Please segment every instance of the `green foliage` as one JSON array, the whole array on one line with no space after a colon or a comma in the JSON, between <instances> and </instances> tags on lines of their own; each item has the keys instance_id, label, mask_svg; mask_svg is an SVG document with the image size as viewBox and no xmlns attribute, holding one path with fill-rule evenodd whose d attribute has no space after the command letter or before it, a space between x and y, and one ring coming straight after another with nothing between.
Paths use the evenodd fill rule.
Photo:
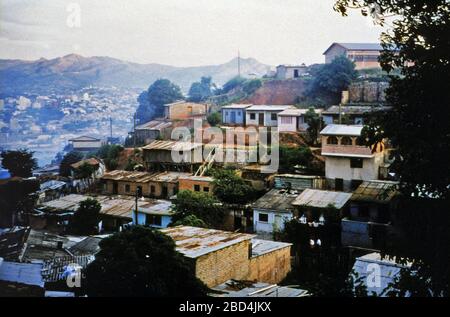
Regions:
<instances>
[{"instance_id":1,"label":"green foliage","mask_svg":"<svg viewBox=\"0 0 450 317\"><path fill-rule=\"evenodd\" d=\"M75 177L81 179L89 178L95 171L95 167L85 162L86 163L84 163L76 169L75 173Z\"/></svg>"},{"instance_id":2,"label":"green foliage","mask_svg":"<svg viewBox=\"0 0 450 317\"><path fill-rule=\"evenodd\" d=\"M86 292L89 297L190 297L206 296L207 288L201 281L196 278L194 268L188 259L176 251L175 243L171 238L156 230L139 226L133 226L132 228L104 239L100 243L100 250L95 259L86 269Z\"/></svg>"},{"instance_id":3,"label":"green foliage","mask_svg":"<svg viewBox=\"0 0 450 317\"><path fill-rule=\"evenodd\" d=\"M229 204L237 204L244 205L256 198L256 193L252 186L246 183L242 177L238 176L234 170L226 169L218 169L211 172L214 178L213 184L214 186L214 195L223 202Z\"/></svg>"},{"instance_id":4,"label":"green foliage","mask_svg":"<svg viewBox=\"0 0 450 317\"><path fill-rule=\"evenodd\" d=\"M0 228L11 227L19 223L13 223L13 216L16 220L20 212L28 213L32 212L38 195L33 195L40 189L39 181L32 179L14 179L0 185Z\"/></svg>"},{"instance_id":5,"label":"green foliage","mask_svg":"<svg viewBox=\"0 0 450 317\"><path fill-rule=\"evenodd\" d=\"M37 168L37 162L35 158L33 158L33 152L23 149L19 150L13 151L7 151L1 152L2 163L1 163L4 168L8 169L13 177L22 177L26 178L32 176L32 170Z\"/></svg>"},{"instance_id":6,"label":"green foliage","mask_svg":"<svg viewBox=\"0 0 450 317\"><path fill-rule=\"evenodd\" d=\"M252 94L258 89L262 86L262 81L259 79L252 79L244 82L242 86L243 91L248 95L250 95Z\"/></svg>"},{"instance_id":7,"label":"green foliage","mask_svg":"<svg viewBox=\"0 0 450 317\"><path fill-rule=\"evenodd\" d=\"M98 201L94 199L89 198L80 202L79 207L76 211L70 223L70 228L72 232L81 235L89 235L95 233L99 220L100 222L99 215L101 209L101 205Z\"/></svg>"},{"instance_id":8,"label":"green foliage","mask_svg":"<svg viewBox=\"0 0 450 317\"><path fill-rule=\"evenodd\" d=\"M206 100L211 96L213 95L213 90L214 85L212 81L211 77L201 77L201 78L200 82L194 82L191 86L188 95L189 95L189 99L187 100L194 102L201 102Z\"/></svg>"},{"instance_id":9,"label":"green foliage","mask_svg":"<svg viewBox=\"0 0 450 317\"><path fill-rule=\"evenodd\" d=\"M236 88L246 81L245 78L237 76L236 76L225 83L220 91L220 94L225 94Z\"/></svg>"},{"instance_id":10,"label":"green foliage","mask_svg":"<svg viewBox=\"0 0 450 317\"><path fill-rule=\"evenodd\" d=\"M60 164L60 169L59 174L62 176L67 177L71 175L71 165L80 161L84 158L84 155L79 152L74 151L67 153L62 160Z\"/></svg>"},{"instance_id":11,"label":"green foliage","mask_svg":"<svg viewBox=\"0 0 450 317\"><path fill-rule=\"evenodd\" d=\"M295 172L295 166L298 165L310 167L313 156L309 147L302 146L296 147L292 147L284 145L280 145L279 148L279 169L278 169L280 173L291 173Z\"/></svg>"},{"instance_id":12,"label":"green foliage","mask_svg":"<svg viewBox=\"0 0 450 317\"><path fill-rule=\"evenodd\" d=\"M319 136L319 134L324 124L322 117L317 113L315 112L314 108L311 107L305 114L305 121L308 125L308 129L307 130L310 141L313 145L317 144Z\"/></svg>"},{"instance_id":13,"label":"green foliage","mask_svg":"<svg viewBox=\"0 0 450 317\"><path fill-rule=\"evenodd\" d=\"M308 89L307 95L316 98L323 98L334 104L339 103L342 91L347 89L352 80L357 78L358 73L355 69L355 64L343 56L337 56L331 63L322 65L316 70Z\"/></svg>"},{"instance_id":14,"label":"green foliage","mask_svg":"<svg viewBox=\"0 0 450 317\"><path fill-rule=\"evenodd\" d=\"M183 98L181 90L178 86L166 79L158 79L149 87L147 91L142 93L138 98L139 105L136 112L137 118L141 124L149 121L156 117L162 116L164 111L164 105L174 102Z\"/></svg>"},{"instance_id":15,"label":"green foliage","mask_svg":"<svg viewBox=\"0 0 450 317\"><path fill-rule=\"evenodd\" d=\"M170 225L171 226L180 226L180 225L184 226L188 226L204 228L208 228L208 226L204 221L193 214L190 214L181 219L178 220Z\"/></svg>"},{"instance_id":16,"label":"green foliage","mask_svg":"<svg viewBox=\"0 0 450 317\"><path fill-rule=\"evenodd\" d=\"M122 145L103 145L98 151L96 155L104 160L106 168L109 170L114 170L117 168L118 164L118 159L120 155L120 154L124 149Z\"/></svg>"},{"instance_id":17,"label":"green foliage","mask_svg":"<svg viewBox=\"0 0 450 317\"><path fill-rule=\"evenodd\" d=\"M207 118L208 123L213 127L217 125L221 122L221 117L220 113L216 112L212 112L214 113L209 114Z\"/></svg>"},{"instance_id":18,"label":"green foliage","mask_svg":"<svg viewBox=\"0 0 450 317\"><path fill-rule=\"evenodd\" d=\"M175 213L172 218L172 222L175 223L180 220L185 218L190 215L193 215L200 219L207 224L208 227L220 228L223 223L225 214L225 210L221 203L214 196L201 192L194 192L185 190L179 192L173 206Z\"/></svg>"}]
</instances>

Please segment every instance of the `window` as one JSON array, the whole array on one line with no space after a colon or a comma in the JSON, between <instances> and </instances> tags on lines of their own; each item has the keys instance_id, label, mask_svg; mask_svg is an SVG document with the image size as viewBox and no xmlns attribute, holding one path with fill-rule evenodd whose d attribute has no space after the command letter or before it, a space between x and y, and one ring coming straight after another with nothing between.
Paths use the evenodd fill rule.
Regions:
<instances>
[{"instance_id":1,"label":"window","mask_svg":"<svg viewBox=\"0 0 450 317\"><path fill-rule=\"evenodd\" d=\"M194 185L194 191L199 192L200 190L200 185Z\"/></svg>"},{"instance_id":2,"label":"window","mask_svg":"<svg viewBox=\"0 0 450 317\"><path fill-rule=\"evenodd\" d=\"M125 192L128 192L126 193L130 192L130 186L131 185L127 184L125 186Z\"/></svg>"},{"instance_id":3,"label":"window","mask_svg":"<svg viewBox=\"0 0 450 317\"><path fill-rule=\"evenodd\" d=\"M243 112L239 111L237 113L238 117L241 117L242 113Z\"/></svg>"},{"instance_id":4,"label":"window","mask_svg":"<svg viewBox=\"0 0 450 317\"><path fill-rule=\"evenodd\" d=\"M299 73L298 69L295 69L294 72L294 78L298 78L299 77Z\"/></svg>"},{"instance_id":5,"label":"window","mask_svg":"<svg viewBox=\"0 0 450 317\"><path fill-rule=\"evenodd\" d=\"M155 194L155 187L156 186L152 185L151 184L150 189L151 194Z\"/></svg>"},{"instance_id":6,"label":"window","mask_svg":"<svg viewBox=\"0 0 450 317\"><path fill-rule=\"evenodd\" d=\"M268 222L268 214L262 213L260 213L258 214L259 218L258 218L260 222Z\"/></svg>"},{"instance_id":7,"label":"window","mask_svg":"<svg viewBox=\"0 0 450 317\"><path fill-rule=\"evenodd\" d=\"M277 114L275 113L271 113L271 120L273 121L277 120Z\"/></svg>"},{"instance_id":8,"label":"window","mask_svg":"<svg viewBox=\"0 0 450 317\"><path fill-rule=\"evenodd\" d=\"M350 137L346 136L342 137L341 141L341 145L352 145L352 139Z\"/></svg>"},{"instance_id":9,"label":"window","mask_svg":"<svg viewBox=\"0 0 450 317\"><path fill-rule=\"evenodd\" d=\"M146 225L151 226L161 226L162 224L162 217L159 215L146 215Z\"/></svg>"},{"instance_id":10,"label":"window","mask_svg":"<svg viewBox=\"0 0 450 317\"><path fill-rule=\"evenodd\" d=\"M338 144L338 140L337 137L333 136L329 136L327 139L327 144L333 145L337 145Z\"/></svg>"},{"instance_id":11,"label":"window","mask_svg":"<svg viewBox=\"0 0 450 317\"><path fill-rule=\"evenodd\" d=\"M363 168L363 159L361 158L351 158L350 161L350 167L353 168Z\"/></svg>"},{"instance_id":12,"label":"window","mask_svg":"<svg viewBox=\"0 0 450 317\"><path fill-rule=\"evenodd\" d=\"M292 124L292 117L290 117L282 116L281 119L281 123L284 124Z\"/></svg>"},{"instance_id":13,"label":"window","mask_svg":"<svg viewBox=\"0 0 450 317\"><path fill-rule=\"evenodd\" d=\"M335 181L335 190L338 191L343 191L343 179L341 178L336 178Z\"/></svg>"},{"instance_id":14,"label":"window","mask_svg":"<svg viewBox=\"0 0 450 317\"><path fill-rule=\"evenodd\" d=\"M229 115L228 111L226 111L225 114L227 117Z\"/></svg>"},{"instance_id":15,"label":"window","mask_svg":"<svg viewBox=\"0 0 450 317\"><path fill-rule=\"evenodd\" d=\"M209 187L204 187L203 190L205 192L209 192Z\"/></svg>"},{"instance_id":16,"label":"window","mask_svg":"<svg viewBox=\"0 0 450 317\"><path fill-rule=\"evenodd\" d=\"M250 118L251 120L255 120L256 118L256 114L254 113L250 113Z\"/></svg>"}]
</instances>

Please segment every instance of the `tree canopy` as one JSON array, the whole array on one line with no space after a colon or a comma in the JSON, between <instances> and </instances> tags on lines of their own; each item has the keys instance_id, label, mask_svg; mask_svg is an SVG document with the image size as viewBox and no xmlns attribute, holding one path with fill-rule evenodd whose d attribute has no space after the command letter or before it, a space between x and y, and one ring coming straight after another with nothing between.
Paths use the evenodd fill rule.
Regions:
<instances>
[{"instance_id":1,"label":"tree canopy","mask_svg":"<svg viewBox=\"0 0 450 317\"><path fill-rule=\"evenodd\" d=\"M82 235L87 235L92 234L96 232L96 228L100 220L99 215L101 209L101 205L98 201L94 199L89 198L80 202L79 207L74 214L70 224L71 230L75 233Z\"/></svg>"},{"instance_id":2,"label":"tree canopy","mask_svg":"<svg viewBox=\"0 0 450 317\"><path fill-rule=\"evenodd\" d=\"M213 95L213 91L214 85L212 82L212 78L210 77L201 77L201 78L200 82L194 82L191 86L188 93L189 97L189 101L198 102L204 101L208 99L209 97Z\"/></svg>"},{"instance_id":3,"label":"tree canopy","mask_svg":"<svg viewBox=\"0 0 450 317\"><path fill-rule=\"evenodd\" d=\"M180 88L176 85L167 79L158 79L149 87L147 91L140 94L138 98L139 105L136 112L137 118L141 124L149 121L155 118L163 115L164 109L164 105L174 102L178 100L183 99L183 95Z\"/></svg>"},{"instance_id":4,"label":"tree canopy","mask_svg":"<svg viewBox=\"0 0 450 317\"><path fill-rule=\"evenodd\" d=\"M86 293L92 297L108 296L113 297L121 296L131 297L135 296L144 297L189 297L206 296L207 288L195 275L194 267L184 256L176 251L174 242L171 238L156 230L139 226L134 226L131 228L104 239L100 243L100 250L95 259L86 269Z\"/></svg>"},{"instance_id":5,"label":"tree canopy","mask_svg":"<svg viewBox=\"0 0 450 317\"><path fill-rule=\"evenodd\" d=\"M179 192L173 206L175 213L172 217L172 222L174 223L187 217L188 216L193 215L200 219L210 227L219 228L222 226L225 214L225 210L221 203L212 195L202 192L196 192L185 190Z\"/></svg>"},{"instance_id":6,"label":"tree canopy","mask_svg":"<svg viewBox=\"0 0 450 317\"><path fill-rule=\"evenodd\" d=\"M213 183L214 187L214 195L223 202L227 204L239 204L244 205L256 198L255 195L256 195L255 191L252 186L246 183L243 178L236 174L235 170L227 169L217 169L212 172L214 179Z\"/></svg>"},{"instance_id":7,"label":"tree canopy","mask_svg":"<svg viewBox=\"0 0 450 317\"><path fill-rule=\"evenodd\" d=\"M322 117L316 112L315 112L314 108L310 108L305 114L304 119L308 126L307 130L310 141L314 146L317 143L319 135L321 129L324 125Z\"/></svg>"},{"instance_id":8,"label":"tree canopy","mask_svg":"<svg viewBox=\"0 0 450 317\"><path fill-rule=\"evenodd\" d=\"M221 117L220 113L216 112L212 112L214 113L209 114L207 118L208 123L213 127L217 125L221 122Z\"/></svg>"},{"instance_id":9,"label":"tree canopy","mask_svg":"<svg viewBox=\"0 0 450 317\"><path fill-rule=\"evenodd\" d=\"M333 104L339 103L341 99L341 92L347 89L352 80L357 78L358 73L355 69L355 64L344 56L337 56L331 63L320 65L313 73L313 78L308 89L307 95L313 98L322 98Z\"/></svg>"},{"instance_id":10,"label":"tree canopy","mask_svg":"<svg viewBox=\"0 0 450 317\"><path fill-rule=\"evenodd\" d=\"M9 170L11 175L17 177L22 177L26 178L32 176L32 170L37 168L37 161L33 156L33 152L23 149L19 150L11 151L5 151L1 153L2 163L1 161L3 167Z\"/></svg>"},{"instance_id":11,"label":"tree canopy","mask_svg":"<svg viewBox=\"0 0 450 317\"><path fill-rule=\"evenodd\" d=\"M72 151L64 155L64 156L60 164L60 168L59 175L67 177L71 175L71 165L80 161L85 157L82 153L74 151Z\"/></svg>"}]
</instances>

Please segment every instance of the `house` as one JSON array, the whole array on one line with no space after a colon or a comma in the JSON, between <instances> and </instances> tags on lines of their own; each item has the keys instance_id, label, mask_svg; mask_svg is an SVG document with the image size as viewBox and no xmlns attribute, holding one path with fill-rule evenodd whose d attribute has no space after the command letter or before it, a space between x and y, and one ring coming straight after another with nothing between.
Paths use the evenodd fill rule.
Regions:
<instances>
[{"instance_id":1,"label":"house","mask_svg":"<svg viewBox=\"0 0 450 317\"><path fill-rule=\"evenodd\" d=\"M246 126L253 126L276 127L278 124L278 119L277 114L287 109L295 108L290 105L252 105L246 109Z\"/></svg>"},{"instance_id":2,"label":"house","mask_svg":"<svg viewBox=\"0 0 450 317\"><path fill-rule=\"evenodd\" d=\"M184 177L190 175L189 173L177 172L158 172L150 173L146 172L130 171L117 170L106 173L102 178L104 192L111 195L126 195L135 196L139 187L143 196L154 198L170 198L178 192L179 177Z\"/></svg>"},{"instance_id":3,"label":"house","mask_svg":"<svg viewBox=\"0 0 450 317\"><path fill-rule=\"evenodd\" d=\"M41 184L40 185L40 191L38 192L39 196L38 199L38 203L40 203L51 200L56 199L64 195L66 190L68 189L68 185L66 182L55 180L50 180Z\"/></svg>"},{"instance_id":4,"label":"house","mask_svg":"<svg viewBox=\"0 0 450 317\"><path fill-rule=\"evenodd\" d=\"M174 212L172 209L172 202L165 200L152 200L154 201L140 202L138 203L137 218L137 224L151 227L160 229L161 228L166 228L172 221L172 216ZM133 223L136 224L135 216L133 214Z\"/></svg>"},{"instance_id":5,"label":"house","mask_svg":"<svg viewBox=\"0 0 450 317\"><path fill-rule=\"evenodd\" d=\"M230 280L211 289L215 292L210 294L210 296L217 297L284 297L304 297L309 295L308 291L305 290L287 286L280 286L276 284L262 283L263 282L244 281Z\"/></svg>"},{"instance_id":6,"label":"house","mask_svg":"<svg viewBox=\"0 0 450 317\"><path fill-rule=\"evenodd\" d=\"M29 227L14 227L10 228L0 228L0 258L13 261L21 260L22 252L31 230Z\"/></svg>"},{"instance_id":7,"label":"house","mask_svg":"<svg viewBox=\"0 0 450 317\"><path fill-rule=\"evenodd\" d=\"M400 274L401 270L407 269L407 270L411 268L411 263L401 264L396 262L396 258L388 255L382 256L380 253L374 252L357 258L350 274L353 278L355 280L367 288L367 293L370 297L373 293L378 297L388 297L387 291L388 293L391 289L390 283L391 285ZM407 291L406 297L410 296ZM355 283L354 288L359 284Z\"/></svg>"},{"instance_id":8,"label":"house","mask_svg":"<svg viewBox=\"0 0 450 317\"><path fill-rule=\"evenodd\" d=\"M104 144L102 140L100 139L88 136L82 136L72 139L70 139L69 142L72 146L73 151L82 152L95 152L100 149L100 147Z\"/></svg>"},{"instance_id":9,"label":"house","mask_svg":"<svg viewBox=\"0 0 450 317\"><path fill-rule=\"evenodd\" d=\"M190 119L198 117L199 118L205 118L208 112L208 105L206 104L197 103L181 101L176 102L164 105L164 115L165 119L172 120L183 120Z\"/></svg>"},{"instance_id":10,"label":"house","mask_svg":"<svg viewBox=\"0 0 450 317\"><path fill-rule=\"evenodd\" d=\"M363 127L362 125L343 125L329 124L320 132L322 144L321 154L325 157L325 175L329 187L339 191L348 191L356 189L362 181L375 180L379 179L381 175L380 173L385 163L385 144L381 143L371 147L364 145L359 138Z\"/></svg>"},{"instance_id":11,"label":"house","mask_svg":"<svg viewBox=\"0 0 450 317\"><path fill-rule=\"evenodd\" d=\"M309 126L305 120L305 115L310 109L303 109L291 108L282 111L278 113L278 132L306 132ZM315 109L314 111L320 114L322 111L322 109Z\"/></svg>"},{"instance_id":12,"label":"house","mask_svg":"<svg viewBox=\"0 0 450 317\"><path fill-rule=\"evenodd\" d=\"M392 211L392 201L398 196L398 182L373 180L371 181L364 181L353 193L350 200L350 209L345 213L341 223L342 231L341 236L342 245L362 248L375 249L384 249L389 241L389 236L392 232L392 222L393 218Z\"/></svg>"},{"instance_id":13,"label":"house","mask_svg":"<svg viewBox=\"0 0 450 317\"><path fill-rule=\"evenodd\" d=\"M336 57L340 56L344 56L355 63L355 69L359 70L361 69L376 68L380 68L379 59L380 53L383 49L381 45L377 43L332 43L328 49L322 54L325 55L325 63L331 63Z\"/></svg>"},{"instance_id":14,"label":"house","mask_svg":"<svg viewBox=\"0 0 450 317\"><path fill-rule=\"evenodd\" d=\"M72 179L71 186L75 188L79 191L81 191L87 188L94 182L99 178L101 178L105 172L106 168L102 159L94 158L85 159L71 165L71 173ZM90 166L92 172L90 175L86 173L91 171L81 168L86 165Z\"/></svg>"},{"instance_id":15,"label":"house","mask_svg":"<svg viewBox=\"0 0 450 317\"><path fill-rule=\"evenodd\" d=\"M213 184L212 184L214 180L212 177L206 176L194 176L191 175L187 176L183 176L179 177L178 182L178 186L179 191L184 190L188 190L198 192L203 192L211 194L213 193Z\"/></svg>"},{"instance_id":16,"label":"house","mask_svg":"<svg viewBox=\"0 0 450 317\"><path fill-rule=\"evenodd\" d=\"M292 244L279 242L261 240L255 239L255 235L217 230L184 226L170 228L160 230L175 241L177 251L190 260L195 269L196 276L209 287L215 287L231 279L240 280L249 280L268 283L278 283L285 278L291 268L290 250Z\"/></svg>"},{"instance_id":17,"label":"house","mask_svg":"<svg viewBox=\"0 0 450 317\"><path fill-rule=\"evenodd\" d=\"M319 224L329 220L333 222L338 222L347 207L352 194L350 193L321 190L310 189L306 189L299 195L298 195L292 203L293 206L296 206L300 214L305 218L307 223L317 223Z\"/></svg>"},{"instance_id":18,"label":"house","mask_svg":"<svg viewBox=\"0 0 450 317\"><path fill-rule=\"evenodd\" d=\"M146 167L148 171L160 170L164 171L169 170L193 172L193 165L202 163L203 159L203 143L198 143L186 141L160 140L156 140L151 143L143 147L143 156Z\"/></svg>"},{"instance_id":19,"label":"house","mask_svg":"<svg viewBox=\"0 0 450 317\"><path fill-rule=\"evenodd\" d=\"M296 190L280 189L275 188L270 191L253 203L252 207L253 211L253 221L254 231L258 234L270 238L273 232L283 231L284 227L284 223L290 221L293 217L294 208L292 203L300 193Z\"/></svg>"},{"instance_id":20,"label":"house","mask_svg":"<svg viewBox=\"0 0 450 317\"><path fill-rule=\"evenodd\" d=\"M331 124L339 124L340 119L342 123L353 125L364 125L366 120L373 114L380 112L386 111L391 108L387 106L332 106L322 112L322 116L323 120L326 125Z\"/></svg>"},{"instance_id":21,"label":"house","mask_svg":"<svg viewBox=\"0 0 450 317\"><path fill-rule=\"evenodd\" d=\"M157 139L169 139L171 135L172 127L172 122L165 120L153 120L135 127L135 131L136 141L139 144L147 144Z\"/></svg>"},{"instance_id":22,"label":"house","mask_svg":"<svg viewBox=\"0 0 450 317\"><path fill-rule=\"evenodd\" d=\"M222 123L225 125L240 125L242 126L246 124L245 117L246 119L246 109L252 105L250 104L233 104L225 106L224 105L221 109L222 115Z\"/></svg>"},{"instance_id":23,"label":"house","mask_svg":"<svg viewBox=\"0 0 450 317\"><path fill-rule=\"evenodd\" d=\"M276 76L275 74L276 79L284 80L288 79L292 79L299 78L307 74L308 69L306 65L303 63L300 65L286 65L288 64L278 65L276 68Z\"/></svg>"},{"instance_id":24,"label":"house","mask_svg":"<svg viewBox=\"0 0 450 317\"><path fill-rule=\"evenodd\" d=\"M41 275L41 272L43 267L42 263L28 263L10 262L6 261L2 258L0 258L0 297L43 297L45 292L44 287L45 284Z\"/></svg>"},{"instance_id":25,"label":"house","mask_svg":"<svg viewBox=\"0 0 450 317\"><path fill-rule=\"evenodd\" d=\"M302 191L308 188L311 189L323 189L325 186L325 180L322 176L310 175L286 174L278 174L273 177L274 179L274 187L278 189L290 189L298 191Z\"/></svg>"}]
</instances>

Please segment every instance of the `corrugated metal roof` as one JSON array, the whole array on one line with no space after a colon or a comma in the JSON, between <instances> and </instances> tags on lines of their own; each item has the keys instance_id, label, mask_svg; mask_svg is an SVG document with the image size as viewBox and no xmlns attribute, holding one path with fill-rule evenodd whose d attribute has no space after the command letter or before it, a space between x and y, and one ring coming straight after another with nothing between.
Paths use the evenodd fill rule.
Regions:
<instances>
[{"instance_id":1,"label":"corrugated metal roof","mask_svg":"<svg viewBox=\"0 0 450 317\"><path fill-rule=\"evenodd\" d=\"M72 246L68 249L70 253L77 256L78 255L95 255L100 249L99 245L100 241L104 238L96 236L95 236L89 236Z\"/></svg>"},{"instance_id":2,"label":"corrugated metal roof","mask_svg":"<svg viewBox=\"0 0 450 317\"><path fill-rule=\"evenodd\" d=\"M263 255L280 249L289 247L293 244L269 240L253 239L252 242L252 257L255 257Z\"/></svg>"},{"instance_id":3,"label":"corrugated metal roof","mask_svg":"<svg viewBox=\"0 0 450 317\"><path fill-rule=\"evenodd\" d=\"M172 211L172 203L171 201L163 200L157 200L150 203L148 201L147 203L143 202L138 203L138 209L139 213L149 214L154 215L171 215L175 212Z\"/></svg>"},{"instance_id":4,"label":"corrugated metal roof","mask_svg":"<svg viewBox=\"0 0 450 317\"><path fill-rule=\"evenodd\" d=\"M290 108L294 108L294 106L290 105L252 105L245 110L248 111L282 111Z\"/></svg>"},{"instance_id":5,"label":"corrugated metal roof","mask_svg":"<svg viewBox=\"0 0 450 317\"><path fill-rule=\"evenodd\" d=\"M332 106L322 112L323 115L338 115L341 110L341 114L361 115L373 112L382 111L386 111L390 109L391 109L391 107L385 106L341 106L341 109L339 109L339 106Z\"/></svg>"},{"instance_id":6,"label":"corrugated metal roof","mask_svg":"<svg viewBox=\"0 0 450 317\"><path fill-rule=\"evenodd\" d=\"M232 105L222 106L221 109L244 109L249 107L253 105L251 104L230 104Z\"/></svg>"},{"instance_id":7,"label":"corrugated metal roof","mask_svg":"<svg viewBox=\"0 0 450 317\"><path fill-rule=\"evenodd\" d=\"M171 228L163 229L160 231L171 237L175 242L177 251L190 258L196 258L201 256L244 241L249 240L255 237L254 235L217 230L185 226L178 226Z\"/></svg>"},{"instance_id":8,"label":"corrugated metal roof","mask_svg":"<svg viewBox=\"0 0 450 317\"><path fill-rule=\"evenodd\" d=\"M77 137L69 140L70 141L99 141L101 140L93 137L87 136L79 136L81 137Z\"/></svg>"},{"instance_id":9,"label":"corrugated metal roof","mask_svg":"<svg viewBox=\"0 0 450 317\"><path fill-rule=\"evenodd\" d=\"M90 158L88 159L82 160L71 165L72 168L76 169L80 167L84 164L88 164L93 166L100 165L102 162L98 159L94 158Z\"/></svg>"},{"instance_id":10,"label":"corrugated metal roof","mask_svg":"<svg viewBox=\"0 0 450 317\"><path fill-rule=\"evenodd\" d=\"M221 297L298 297L309 296L308 292L305 290L284 286L279 286L275 284L271 284L259 282L239 281L234 280L230 280L211 289L220 293L211 293L210 296Z\"/></svg>"},{"instance_id":11,"label":"corrugated metal roof","mask_svg":"<svg viewBox=\"0 0 450 317\"><path fill-rule=\"evenodd\" d=\"M351 125L333 124L329 124L319 133L322 135L335 135L342 136L346 135L351 136L360 136L363 126L361 125Z\"/></svg>"},{"instance_id":12,"label":"corrugated metal roof","mask_svg":"<svg viewBox=\"0 0 450 317\"><path fill-rule=\"evenodd\" d=\"M373 180L374 181L363 181L353 193L351 199L353 201L366 201L371 202L386 203L390 201L394 196L398 194L397 187L398 189L398 182Z\"/></svg>"},{"instance_id":13,"label":"corrugated metal roof","mask_svg":"<svg viewBox=\"0 0 450 317\"><path fill-rule=\"evenodd\" d=\"M203 146L203 144L201 143L189 142L183 141L161 140L156 140L151 143L143 147L144 150L162 150L173 151L171 150L178 151L188 151Z\"/></svg>"},{"instance_id":14,"label":"corrugated metal roof","mask_svg":"<svg viewBox=\"0 0 450 317\"><path fill-rule=\"evenodd\" d=\"M305 114L308 110L309 109L287 109L285 110L284 110L279 113L278 112L278 116L300 116Z\"/></svg>"},{"instance_id":15,"label":"corrugated metal roof","mask_svg":"<svg viewBox=\"0 0 450 317\"><path fill-rule=\"evenodd\" d=\"M102 177L103 180L130 181L128 182L144 183L148 182L153 179L156 175L160 174L160 172L154 173L143 172L133 171L115 170L104 174Z\"/></svg>"},{"instance_id":16,"label":"corrugated metal roof","mask_svg":"<svg viewBox=\"0 0 450 317\"><path fill-rule=\"evenodd\" d=\"M152 121L145 123L136 127L136 130L157 130L159 131L163 129L168 128L172 126L172 122L168 121L156 120L152 120Z\"/></svg>"},{"instance_id":17,"label":"corrugated metal roof","mask_svg":"<svg viewBox=\"0 0 450 317\"><path fill-rule=\"evenodd\" d=\"M4 281L23 284L41 287L44 287L44 281L41 274L42 269L43 265L39 263L28 263L8 262L0 258L0 281Z\"/></svg>"},{"instance_id":18,"label":"corrugated metal roof","mask_svg":"<svg viewBox=\"0 0 450 317\"><path fill-rule=\"evenodd\" d=\"M288 191L284 189L272 189L267 193L256 201L252 206L253 208L258 209L274 210L284 212L289 212L293 210L292 202L296 199L300 192L295 190Z\"/></svg>"},{"instance_id":19,"label":"corrugated metal roof","mask_svg":"<svg viewBox=\"0 0 450 317\"><path fill-rule=\"evenodd\" d=\"M95 257L92 255L82 255L78 256L74 256L58 257L45 261L42 270L42 275L45 282L55 282L66 279L68 271L67 270L68 266L76 264L82 268L86 268L88 264L89 264L95 260Z\"/></svg>"},{"instance_id":20,"label":"corrugated metal roof","mask_svg":"<svg viewBox=\"0 0 450 317\"><path fill-rule=\"evenodd\" d=\"M351 193L339 192L319 190L309 189L305 189L295 200L291 205L300 206L308 206L318 208L326 208L330 206L339 209L343 207L351 197L352 195Z\"/></svg>"}]
</instances>

